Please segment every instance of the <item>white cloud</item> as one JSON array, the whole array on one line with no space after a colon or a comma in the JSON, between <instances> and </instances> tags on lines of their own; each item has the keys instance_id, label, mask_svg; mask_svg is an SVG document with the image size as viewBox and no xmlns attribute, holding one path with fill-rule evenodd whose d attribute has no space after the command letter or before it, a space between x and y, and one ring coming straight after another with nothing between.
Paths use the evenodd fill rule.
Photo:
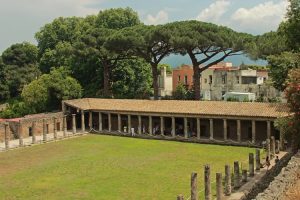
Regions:
<instances>
[{"instance_id":1,"label":"white cloud","mask_svg":"<svg viewBox=\"0 0 300 200\"><path fill-rule=\"evenodd\" d=\"M231 17L231 24L240 30L245 30L247 31L261 33L277 29L280 22L284 20L285 15L288 4L287 0L282 0L276 3L274 1L270 1L263 3L257 5L257 6L250 8L240 8L233 13Z\"/></svg>"},{"instance_id":2,"label":"white cloud","mask_svg":"<svg viewBox=\"0 0 300 200\"><path fill-rule=\"evenodd\" d=\"M167 12L163 10L160 11L154 16L150 14L148 14L146 19L145 22L146 24L150 24L154 25L161 24L168 22L169 18L169 16Z\"/></svg>"},{"instance_id":3,"label":"white cloud","mask_svg":"<svg viewBox=\"0 0 300 200\"><path fill-rule=\"evenodd\" d=\"M200 13L196 18L197 20L202 21L209 22L213 22L217 23L222 16L226 13L229 7L230 3L230 1L228 0L216 0L214 3L210 4L208 8L206 8L200 12Z\"/></svg>"},{"instance_id":4,"label":"white cloud","mask_svg":"<svg viewBox=\"0 0 300 200\"><path fill-rule=\"evenodd\" d=\"M0 23L2 28L0 30L0 53L12 44L25 41L35 42L34 38L34 34L45 24L51 22L55 18L62 16L66 17L69 16L84 16L90 14L95 14L99 12L99 8L96 8L105 0L28 0L24 1L20 0L0 0Z\"/></svg>"}]
</instances>

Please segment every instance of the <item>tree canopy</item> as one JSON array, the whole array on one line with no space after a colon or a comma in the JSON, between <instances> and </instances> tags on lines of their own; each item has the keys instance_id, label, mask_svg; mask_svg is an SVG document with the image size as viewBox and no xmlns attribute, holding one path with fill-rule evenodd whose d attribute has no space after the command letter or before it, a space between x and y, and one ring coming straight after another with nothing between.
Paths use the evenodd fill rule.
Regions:
<instances>
[{"instance_id":1,"label":"tree canopy","mask_svg":"<svg viewBox=\"0 0 300 200\"><path fill-rule=\"evenodd\" d=\"M222 61L227 57L240 54L247 49L253 40L252 36L248 34L236 32L226 27L208 23L191 20L192 21L186 21L176 22L165 25L165 28L172 32L171 46L174 47L175 52L183 55L187 55L190 57L193 67L194 75L193 80L195 100L200 100L200 78L202 71L208 69L209 67Z\"/></svg>"},{"instance_id":2,"label":"tree canopy","mask_svg":"<svg viewBox=\"0 0 300 200\"><path fill-rule=\"evenodd\" d=\"M32 108L34 108L34 112L42 112L56 110L60 109L61 101L64 100L76 98L80 98L82 95L82 89L79 83L75 79L70 76L70 72L63 67L55 69L54 67L50 74L45 74L40 77L36 80L33 81L23 89L22 93L22 97L26 105Z\"/></svg>"},{"instance_id":3,"label":"tree canopy","mask_svg":"<svg viewBox=\"0 0 300 200\"><path fill-rule=\"evenodd\" d=\"M12 45L3 52L1 56L0 67L0 73L2 86L0 86L3 90L0 93L0 100L6 100L10 98L14 98L19 96L24 86L28 84L39 76L40 72L38 68L38 59L37 57L38 53L38 49L36 46L26 42L20 43Z\"/></svg>"}]
</instances>

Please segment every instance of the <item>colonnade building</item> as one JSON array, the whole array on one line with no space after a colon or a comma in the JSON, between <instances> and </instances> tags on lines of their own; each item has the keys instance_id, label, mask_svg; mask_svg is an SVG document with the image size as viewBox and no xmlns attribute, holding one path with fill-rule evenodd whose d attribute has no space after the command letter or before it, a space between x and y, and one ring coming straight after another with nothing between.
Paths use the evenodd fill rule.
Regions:
<instances>
[{"instance_id":1,"label":"colonnade building","mask_svg":"<svg viewBox=\"0 0 300 200\"><path fill-rule=\"evenodd\" d=\"M73 114L73 121L66 124L70 130L73 123L73 128L82 129L82 131L89 131L103 133L121 133L135 136L144 135L170 138L193 139L191 140L229 141L240 143L261 144L261 142L273 136L280 141L280 134L274 127L274 120L281 117L285 117L289 115L287 104L271 103L243 102L205 101L189 101L167 100L143 100L111 99L83 98L84 99L67 100L62 102L64 114Z\"/></svg>"}]
</instances>

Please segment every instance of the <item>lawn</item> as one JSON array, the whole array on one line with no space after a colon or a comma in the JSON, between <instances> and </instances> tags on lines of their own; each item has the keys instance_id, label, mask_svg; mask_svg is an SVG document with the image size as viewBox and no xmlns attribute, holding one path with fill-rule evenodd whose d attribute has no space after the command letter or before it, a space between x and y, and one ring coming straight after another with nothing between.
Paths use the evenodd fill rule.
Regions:
<instances>
[{"instance_id":1,"label":"lawn","mask_svg":"<svg viewBox=\"0 0 300 200\"><path fill-rule=\"evenodd\" d=\"M212 183L215 178L215 172L219 171L223 173L225 163L233 165L234 160L243 161L248 160L248 153L255 150L249 148L185 143L166 141L148 140L120 137L93 135L77 138L0 153L0 199L10 200L19 199L28 199L33 200L42 199L52 200L85 199L89 200L100 199L106 199L113 200L117 199L144 200L163 199L161 200L176 199L177 194L183 194L187 198L190 193L190 176L193 171L198 172L199 189L203 190L203 169L205 164L211 164L212 172ZM203 191L199 197L203 198Z\"/></svg>"}]
</instances>

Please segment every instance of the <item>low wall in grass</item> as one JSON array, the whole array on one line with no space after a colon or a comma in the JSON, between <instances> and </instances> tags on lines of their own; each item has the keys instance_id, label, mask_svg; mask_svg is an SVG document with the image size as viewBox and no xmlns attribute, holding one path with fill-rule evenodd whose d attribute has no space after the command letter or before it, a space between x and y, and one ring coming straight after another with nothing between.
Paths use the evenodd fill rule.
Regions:
<instances>
[{"instance_id":1,"label":"low wall in grass","mask_svg":"<svg viewBox=\"0 0 300 200\"><path fill-rule=\"evenodd\" d=\"M287 190L293 186L297 181L299 177L300 169L300 151L289 160L291 156L291 154L284 159L275 169L268 174L266 174L266 180L263 179L263 183L258 184L263 188L266 188L263 192L258 194L255 199L260 200L279 200L284 199L285 194ZM273 176L277 175L275 178ZM267 180L271 180L269 184L269 181ZM265 187L266 185L268 183L267 187ZM247 199L251 199L253 198L249 198ZM284 164L289 163L286 165Z\"/></svg>"}]
</instances>

